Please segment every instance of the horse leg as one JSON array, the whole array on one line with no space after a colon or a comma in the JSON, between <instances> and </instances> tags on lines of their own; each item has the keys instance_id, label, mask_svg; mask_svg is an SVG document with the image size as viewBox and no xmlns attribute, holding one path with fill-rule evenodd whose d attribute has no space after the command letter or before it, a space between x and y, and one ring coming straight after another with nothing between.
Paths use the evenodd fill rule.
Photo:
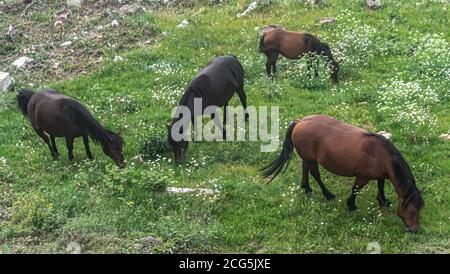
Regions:
<instances>
[{"instance_id":1,"label":"horse leg","mask_svg":"<svg viewBox=\"0 0 450 274\"><path fill-rule=\"evenodd\" d=\"M60 155L57 148L55 140L55 137L51 135L50 136L51 144L54 152L57 156L58 157Z\"/></svg>"},{"instance_id":2,"label":"horse leg","mask_svg":"<svg viewBox=\"0 0 450 274\"><path fill-rule=\"evenodd\" d=\"M385 196L384 191L385 180L383 179L379 179L377 180L378 192L377 197L376 197L378 202L381 207L388 207L392 204L391 203Z\"/></svg>"},{"instance_id":3,"label":"horse leg","mask_svg":"<svg viewBox=\"0 0 450 274\"><path fill-rule=\"evenodd\" d=\"M73 154L73 146L74 138L70 137L66 137L66 144L68 151L68 157L70 161L72 161L74 157Z\"/></svg>"},{"instance_id":4,"label":"horse leg","mask_svg":"<svg viewBox=\"0 0 450 274\"><path fill-rule=\"evenodd\" d=\"M48 146L51 152L52 157L56 160L57 158L58 157L53 148L48 137L42 129L34 128L36 133L38 134Z\"/></svg>"},{"instance_id":5,"label":"horse leg","mask_svg":"<svg viewBox=\"0 0 450 274\"><path fill-rule=\"evenodd\" d=\"M275 51L271 51L269 55L268 61L269 65L269 69L270 67L272 70L272 75L274 76L276 72L276 63L279 53Z\"/></svg>"},{"instance_id":6,"label":"horse leg","mask_svg":"<svg viewBox=\"0 0 450 274\"><path fill-rule=\"evenodd\" d=\"M249 116L249 115L246 110L247 108L246 94L245 93L243 87L243 82L242 85L238 88L237 92L240 100L243 106L245 115L245 120L248 120Z\"/></svg>"},{"instance_id":7,"label":"horse leg","mask_svg":"<svg viewBox=\"0 0 450 274\"><path fill-rule=\"evenodd\" d=\"M318 69L319 63L319 59L316 55L316 60L314 69L315 77L316 78L318 78Z\"/></svg>"},{"instance_id":8,"label":"horse leg","mask_svg":"<svg viewBox=\"0 0 450 274\"><path fill-rule=\"evenodd\" d=\"M324 196L325 196L327 200L333 200L335 199L335 195L331 193L328 189L324 184L321 179L321 178L317 161L312 161L307 163L309 169L312 175L319 185L321 189Z\"/></svg>"},{"instance_id":9,"label":"horse leg","mask_svg":"<svg viewBox=\"0 0 450 274\"><path fill-rule=\"evenodd\" d=\"M268 77L270 78L271 76L271 67L270 58L271 57L267 56L266 67L266 72Z\"/></svg>"},{"instance_id":10,"label":"horse leg","mask_svg":"<svg viewBox=\"0 0 450 274\"><path fill-rule=\"evenodd\" d=\"M312 63L310 58L308 57L307 63L308 77L310 80L311 78L311 71Z\"/></svg>"},{"instance_id":11,"label":"horse leg","mask_svg":"<svg viewBox=\"0 0 450 274\"><path fill-rule=\"evenodd\" d=\"M368 180L364 178L360 177L356 177L355 182L352 188L352 191L350 195L347 199L347 205L349 210L352 211L356 210L357 208L355 202L356 196L361 190L368 182Z\"/></svg>"},{"instance_id":12,"label":"horse leg","mask_svg":"<svg viewBox=\"0 0 450 274\"><path fill-rule=\"evenodd\" d=\"M90 150L89 143L89 139L87 135L83 135L83 141L88 159L91 160L93 159L93 157Z\"/></svg>"},{"instance_id":13,"label":"horse leg","mask_svg":"<svg viewBox=\"0 0 450 274\"><path fill-rule=\"evenodd\" d=\"M223 140L226 140L226 132L227 116L227 110L228 104L225 104L224 108L223 119L223 127L222 125L223 131Z\"/></svg>"},{"instance_id":14,"label":"horse leg","mask_svg":"<svg viewBox=\"0 0 450 274\"><path fill-rule=\"evenodd\" d=\"M305 161L302 161L302 171L301 188L303 188L305 190L305 194L309 194L312 193L312 190L309 184L309 169Z\"/></svg>"}]
</instances>

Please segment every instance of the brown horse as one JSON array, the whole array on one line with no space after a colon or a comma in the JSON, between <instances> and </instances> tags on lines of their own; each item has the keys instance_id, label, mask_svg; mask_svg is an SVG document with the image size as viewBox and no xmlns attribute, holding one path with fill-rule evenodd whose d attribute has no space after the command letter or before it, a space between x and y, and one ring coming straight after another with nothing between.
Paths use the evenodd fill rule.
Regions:
<instances>
[{"instance_id":1,"label":"brown horse","mask_svg":"<svg viewBox=\"0 0 450 274\"><path fill-rule=\"evenodd\" d=\"M114 160L121 169L125 166L124 158L122 152L123 141L120 136L106 129L94 119L87 109L77 101L54 90L50 89L45 89L36 93L30 90L25 89L20 91L17 97L18 105L24 116L28 118L33 128L49 147L51 154L54 159L58 159L59 153L55 141L55 137L65 137L68 150L69 159L73 161L73 146L74 138L79 137L83 137L83 141L85 146L87 157L92 160L92 155L89 146L89 140L88 136L96 143L100 143L104 153Z\"/></svg>"},{"instance_id":2,"label":"brown horse","mask_svg":"<svg viewBox=\"0 0 450 274\"><path fill-rule=\"evenodd\" d=\"M321 180L318 164L322 165L325 169L339 176L357 177L351 192L347 200L349 210L356 210L355 200L357 193L371 180L378 180L378 191L377 200L381 206L389 206L390 202L385 198L384 191L385 179L389 179L393 184L398 196L397 214L403 221L408 232L416 232L420 229L419 212L423 206L424 202L416 185L414 177L407 163L394 145L381 135L371 133L358 127L341 122L332 117L324 115L311 115L293 122L288 129L280 156L269 165L263 169L265 178L272 175L271 181L288 165L294 147L302 160L303 173L301 183L301 187L309 194L312 190L309 185L308 174L312 175L319 185L324 195L329 201L336 197L328 190Z\"/></svg>"},{"instance_id":3,"label":"brown horse","mask_svg":"<svg viewBox=\"0 0 450 274\"><path fill-rule=\"evenodd\" d=\"M225 130L227 114L227 106L229 101L235 93L237 93L243 106L244 110L247 108L246 95L244 91L244 69L234 54L226 56L221 56L217 57L211 61L201 70L197 74L191 81L185 91L179 103L178 107L182 106L188 108L191 115L179 130L180 135L185 135L190 119L195 129L195 115L202 115L205 108L211 106L220 107L224 107L223 123L222 128L224 140L226 136ZM188 141L184 138L179 141L175 141L172 134L178 130L174 126L184 117L178 117L173 119L172 123L168 127L168 142L172 147L174 152L176 163L182 162L188 146ZM197 112L194 108L194 99L199 99L202 103L202 109ZM216 122L218 117L211 115ZM244 117L248 118L247 112Z\"/></svg>"},{"instance_id":4,"label":"brown horse","mask_svg":"<svg viewBox=\"0 0 450 274\"><path fill-rule=\"evenodd\" d=\"M270 25L273 29L263 33L260 39L259 46L259 51L263 53L267 56L266 68L267 74L270 78L272 72L276 74L276 62L278 59L279 54L289 59L299 59L308 54L324 56L329 61L330 73L333 84L338 82L339 63L334 60L331 50L328 44L321 42L318 38L313 35L308 33L287 31L280 27L275 25ZM318 77L318 59L317 59L314 67L315 71L315 77ZM308 61L308 71L310 71L312 64L311 57Z\"/></svg>"}]
</instances>

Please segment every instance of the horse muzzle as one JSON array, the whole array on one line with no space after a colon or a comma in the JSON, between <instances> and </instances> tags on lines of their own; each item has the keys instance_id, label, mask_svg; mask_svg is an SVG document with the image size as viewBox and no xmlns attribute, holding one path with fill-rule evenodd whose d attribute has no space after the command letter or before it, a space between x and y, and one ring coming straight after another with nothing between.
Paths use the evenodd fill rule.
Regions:
<instances>
[{"instance_id":1,"label":"horse muzzle","mask_svg":"<svg viewBox=\"0 0 450 274\"><path fill-rule=\"evenodd\" d=\"M414 226L405 227L405 231L411 233L416 233L420 230L420 226L416 225L412 225Z\"/></svg>"}]
</instances>

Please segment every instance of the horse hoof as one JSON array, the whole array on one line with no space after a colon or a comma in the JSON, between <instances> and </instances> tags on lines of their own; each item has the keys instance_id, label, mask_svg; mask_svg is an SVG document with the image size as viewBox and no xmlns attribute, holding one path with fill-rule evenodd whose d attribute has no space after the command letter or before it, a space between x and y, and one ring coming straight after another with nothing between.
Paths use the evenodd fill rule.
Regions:
<instances>
[{"instance_id":1,"label":"horse hoof","mask_svg":"<svg viewBox=\"0 0 450 274\"><path fill-rule=\"evenodd\" d=\"M348 206L348 210L351 212L355 211L357 208L356 206Z\"/></svg>"},{"instance_id":2,"label":"horse hoof","mask_svg":"<svg viewBox=\"0 0 450 274\"><path fill-rule=\"evenodd\" d=\"M325 194L326 199L329 201L334 201L336 198L336 196L330 193L329 194Z\"/></svg>"},{"instance_id":3,"label":"horse hoof","mask_svg":"<svg viewBox=\"0 0 450 274\"><path fill-rule=\"evenodd\" d=\"M379 201L379 206L382 207L386 207L386 208L391 206L392 203L387 199L382 199L378 197L377 196L378 203Z\"/></svg>"},{"instance_id":4,"label":"horse hoof","mask_svg":"<svg viewBox=\"0 0 450 274\"><path fill-rule=\"evenodd\" d=\"M308 197L310 197L310 198L314 196L314 194L312 190L308 191L305 191L305 195Z\"/></svg>"}]
</instances>

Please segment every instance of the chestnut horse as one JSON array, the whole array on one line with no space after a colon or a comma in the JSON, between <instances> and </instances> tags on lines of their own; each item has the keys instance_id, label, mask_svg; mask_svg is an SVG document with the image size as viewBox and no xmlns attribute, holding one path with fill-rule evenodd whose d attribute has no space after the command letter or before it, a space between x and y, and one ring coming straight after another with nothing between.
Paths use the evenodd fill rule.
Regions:
<instances>
[{"instance_id":1,"label":"chestnut horse","mask_svg":"<svg viewBox=\"0 0 450 274\"><path fill-rule=\"evenodd\" d=\"M325 169L339 176L356 177L351 193L347 200L349 210L356 210L355 200L357 193L371 180L378 180L378 191L377 200L381 206L389 206L390 202L385 198L384 191L385 178L392 182L398 197L397 215L403 220L407 231L416 232L420 229L419 212L424 203L420 193L416 186L415 179L406 161L392 143L382 136L365 130L361 128L341 122L332 117L325 115L311 115L293 122L288 129L280 156L262 170L265 177L272 176L271 181L288 165L294 147L302 160L303 173L301 183L301 187L309 194L312 190L309 184L308 176L309 172L318 183L324 195L329 201L336 197L330 192L321 180L318 164L322 165Z\"/></svg>"},{"instance_id":2,"label":"chestnut horse","mask_svg":"<svg viewBox=\"0 0 450 274\"><path fill-rule=\"evenodd\" d=\"M49 147L51 154L54 159L58 159L59 153L55 141L55 137L65 137L68 150L69 159L73 161L73 146L74 138L82 136L86 152L88 158L92 160L92 155L89 146L89 136L94 142L102 145L103 152L115 161L117 165L122 169L125 165L124 158L122 153L123 139L118 135L106 129L94 119L87 109L77 101L54 90L50 89L45 89L36 93L30 90L22 89L17 96L18 105L24 116L28 118L33 128Z\"/></svg>"},{"instance_id":3,"label":"chestnut horse","mask_svg":"<svg viewBox=\"0 0 450 274\"><path fill-rule=\"evenodd\" d=\"M275 25L270 25L273 29L263 33L260 39L259 46L259 51L263 53L267 56L266 69L267 75L270 77L272 73L276 73L276 64L279 54L289 59L299 59L308 54L324 56L329 61L330 73L333 84L338 82L339 63L334 60L331 50L328 44L321 42L318 38L313 35L308 33L287 31L280 27ZM317 58L314 66L316 78L318 75L318 60ZM308 72L311 68L312 62L311 57L308 61Z\"/></svg>"},{"instance_id":4,"label":"chestnut horse","mask_svg":"<svg viewBox=\"0 0 450 274\"><path fill-rule=\"evenodd\" d=\"M225 130L227 114L227 106L229 101L236 91L245 111L247 107L246 95L244 91L244 70L236 56L232 55L222 56L217 57L211 61L201 70L197 74L191 81L185 91L178 105L189 108L191 116L189 120L193 123L195 132L195 115L202 115L205 108L211 106L224 107L223 123L222 125L223 137L225 140L226 134ZM176 162L179 163L183 161L185 152L188 146L188 141L184 139L180 141L175 141L172 135L173 130L177 130L174 126L184 117L178 117L173 119L171 124L168 127L168 143L172 146L174 153ZM194 109L194 99L200 99L202 103L202 109L197 113ZM179 131L180 134L185 135L188 124L183 124ZM245 118L248 119L248 113L245 113ZM219 118L211 115L214 120Z\"/></svg>"}]
</instances>

